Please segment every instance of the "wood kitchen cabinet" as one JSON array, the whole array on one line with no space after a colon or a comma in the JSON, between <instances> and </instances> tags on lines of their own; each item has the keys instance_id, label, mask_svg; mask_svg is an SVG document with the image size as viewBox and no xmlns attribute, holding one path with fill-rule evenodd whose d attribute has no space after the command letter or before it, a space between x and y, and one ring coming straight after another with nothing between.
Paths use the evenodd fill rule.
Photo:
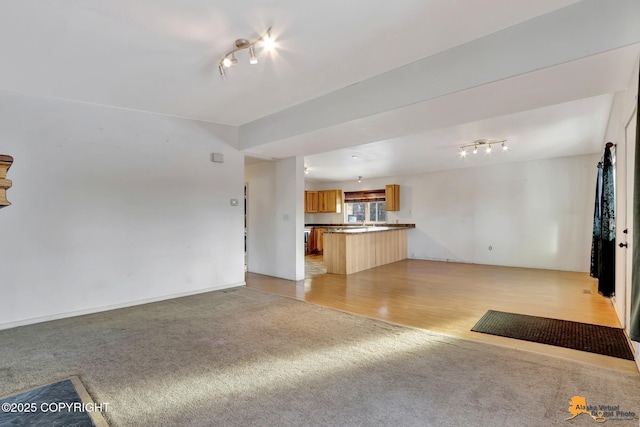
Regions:
<instances>
[{"instance_id":1,"label":"wood kitchen cabinet","mask_svg":"<svg viewBox=\"0 0 640 427\"><path fill-rule=\"evenodd\" d=\"M385 189L386 209L388 211L400 211L400 186L396 184L385 185Z\"/></svg>"},{"instance_id":2,"label":"wood kitchen cabinet","mask_svg":"<svg viewBox=\"0 0 640 427\"><path fill-rule=\"evenodd\" d=\"M325 213L342 213L342 190L323 190L318 192L318 212Z\"/></svg>"},{"instance_id":3,"label":"wood kitchen cabinet","mask_svg":"<svg viewBox=\"0 0 640 427\"><path fill-rule=\"evenodd\" d=\"M305 213L318 213L319 199L318 191L305 191Z\"/></svg>"},{"instance_id":4,"label":"wood kitchen cabinet","mask_svg":"<svg viewBox=\"0 0 640 427\"><path fill-rule=\"evenodd\" d=\"M314 227L311 231L309 238L309 253L322 253L324 248L324 240L323 233L327 231L327 228L321 227Z\"/></svg>"}]
</instances>

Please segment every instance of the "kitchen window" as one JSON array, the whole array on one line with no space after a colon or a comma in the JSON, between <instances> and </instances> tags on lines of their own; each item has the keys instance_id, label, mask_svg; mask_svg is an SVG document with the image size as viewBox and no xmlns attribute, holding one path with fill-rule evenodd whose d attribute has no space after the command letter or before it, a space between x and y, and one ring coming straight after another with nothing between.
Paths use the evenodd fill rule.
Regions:
<instances>
[{"instance_id":1,"label":"kitchen window","mask_svg":"<svg viewBox=\"0 0 640 427\"><path fill-rule=\"evenodd\" d=\"M387 217L385 195L385 189L374 190L351 192L344 192L344 201L345 223L383 223L387 221Z\"/></svg>"}]
</instances>

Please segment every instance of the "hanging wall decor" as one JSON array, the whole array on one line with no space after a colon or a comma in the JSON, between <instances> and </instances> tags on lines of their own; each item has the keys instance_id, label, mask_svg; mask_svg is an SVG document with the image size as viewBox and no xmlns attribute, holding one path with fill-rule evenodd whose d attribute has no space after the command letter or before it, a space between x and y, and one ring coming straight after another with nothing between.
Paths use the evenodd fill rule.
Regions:
<instances>
[{"instance_id":1,"label":"hanging wall decor","mask_svg":"<svg viewBox=\"0 0 640 427\"><path fill-rule=\"evenodd\" d=\"M4 155L0 154L0 208L11 205L11 203L7 200L6 195L6 190L12 187L12 181L6 178L8 171L13 162L13 157L8 155Z\"/></svg>"}]
</instances>

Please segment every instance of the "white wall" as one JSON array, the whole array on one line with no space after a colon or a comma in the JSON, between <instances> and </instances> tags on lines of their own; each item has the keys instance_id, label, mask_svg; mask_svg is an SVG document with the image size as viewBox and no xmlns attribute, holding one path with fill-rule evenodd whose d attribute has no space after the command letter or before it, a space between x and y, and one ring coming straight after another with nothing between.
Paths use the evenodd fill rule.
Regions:
<instances>
[{"instance_id":1,"label":"white wall","mask_svg":"<svg viewBox=\"0 0 640 427\"><path fill-rule=\"evenodd\" d=\"M589 267L595 183L599 154L438 172L420 175L399 176L380 179L324 184L312 184L313 189L340 188L346 191L383 188L385 184L401 184L401 211L389 213L388 222L415 223L417 228L408 232L408 253L411 258L575 271L588 271ZM307 214L306 223L344 223L342 215L326 214Z\"/></svg>"},{"instance_id":2,"label":"white wall","mask_svg":"<svg viewBox=\"0 0 640 427\"><path fill-rule=\"evenodd\" d=\"M292 157L278 161L264 162L247 166L245 170L245 178L248 190L247 201L247 231L248 271L291 280L304 280L304 175L303 157Z\"/></svg>"},{"instance_id":3,"label":"white wall","mask_svg":"<svg viewBox=\"0 0 640 427\"><path fill-rule=\"evenodd\" d=\"M6 193L13 205L0 210L0 328L71 315L243 284L243 225L242 205L230 207L230 198L243 199L243 155L232 146L222 141L216 133L232 139L234 132L231 128L147 113L68 102L33 98L0 91L0 152L14 156L15 161L9 172L14 186ZM211 163L210 152L224 153L224 163Z\"/></svg>"}]
</instances>

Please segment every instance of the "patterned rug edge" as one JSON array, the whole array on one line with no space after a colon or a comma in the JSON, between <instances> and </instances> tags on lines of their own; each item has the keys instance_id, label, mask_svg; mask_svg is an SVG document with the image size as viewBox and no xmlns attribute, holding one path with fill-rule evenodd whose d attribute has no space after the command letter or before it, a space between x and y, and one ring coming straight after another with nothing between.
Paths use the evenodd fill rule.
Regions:
<instances>
[{"instance_id":1,"label":"patterned rug edge","mask_svg":"<svg viewBox=\"0 0 640 427\"><path fill-rule=\"evenodd\" d=\"M83 405L92 404L90 405L96 404L78 376L70 376L50 383L15 392L8 395L0 396L0 401L12 398L18 396L60 383L65 381L69 381L71 382L76 393L80 399ZM85 411L90 418L95 427L110 427L100 411Z\"/></svg>"}]
</instances>

